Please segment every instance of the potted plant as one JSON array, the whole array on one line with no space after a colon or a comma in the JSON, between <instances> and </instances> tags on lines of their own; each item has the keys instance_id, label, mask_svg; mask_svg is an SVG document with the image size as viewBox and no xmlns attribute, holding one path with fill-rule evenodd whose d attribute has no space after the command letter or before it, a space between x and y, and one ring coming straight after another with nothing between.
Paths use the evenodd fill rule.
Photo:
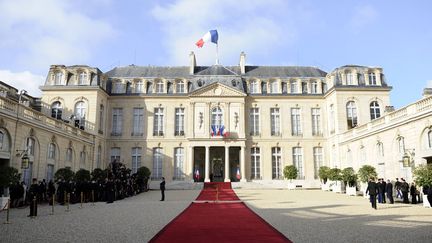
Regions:
<instances>
[{"instance_id":1,"label":"potted plant","mask_svg":"<svg viewBox=\"0 0 432 243\"><path fill-rule=\"evenodd\" d=\"M297 168L293 165L289 165L284 167L283 173L285 178L290 180L290 182L288 184L288 189L292 190L296 188L295 182L294 184L292 181L292 180L297 178L298 172Z\"/></svg>"},{"instance_id":2,"label":"potted plant","mask_svg":"<svg viewBox=\"0 0 432 243\"><path fill-rule=\"evenodd\" d=\"M61 168L57 170L54 176L55 180L64 179L62 180L68 181L73 179L75 174L71 169L67 167L68 168Z\"/></svg>"},{"instance_id":3,"label":"potted plant","mask_svg":"<svg viewBox=\"0 0 432 243\"><path fill-rule=\"evenodd\" d=\"M367 193L366 195L367 183L369 179L369 178L374 177L376 178L377 177L377 173L374 167L369 165L364 165L359 169L358 174L358 176L361 182L361 191L363 192L363 196L366 198L368 198Z\"/></svg>"},{"instance_id":4,"label":"potted plant","mask_svg":"<svg viewBox=\"0 0 432 243\"><path fill-rule=\"evenodd\" d=\"M331 190L334 192L342 192L341 174L341 170L338 168L332 168L331 170L330 168L328 179L332 181L332 183L330 186Z\"/></svg>"},{"instance_id":5,"label":"potted plant","mask_svg":"<svg viewBox=\"0 0 432 243\"><path fill-rule=\"evenodd\" d=\"M10 185L15 184L20 181L20 173L19 175L17 168L7 166L0 168L0 210L4 208L10 197L9 196L8 189Z\"/></svg>"},{"instance_id":6,"label":"potted plant","mask_svg":"<svg viewBox=\"0 0 432 243\"><path fill-rule=\"evenodd\" d=\"M428 189L426 190L432 190L432 164L427 164L429 165L421 165L415 168L413 172L416 184L421 187L426 188ZM432 206L432 202L428 201L427 195L424 195L423 190L421 190L423 194L423 203L424 207L430 207Z\"/></svg>"},{"instance_id":7,"label":"potted plant","mask_svg":"<svg viewBox=\"0 0 432 243\"><path fill-rule=\"evenodd\" d=\"M330 168L326 166L321 166L319 169L318 174L321 181L321 186L322 190L327 191L329 190L329 183L327 183L330 170Z\"/></svg>"},{"instance_id":8,"label":"potted plant","mask_svg":"<svg viewBox=\"0 0 432 243\"><path fill-rule=\"evenodd\" d=\"M137 174L137 178L140 189L140 191L146 191L148 188L148 181L150 177L151 173L149 169L147 167L143 166L139 168L138 167Z\"/></svg>"},{"instance_id":9,"label":"potted plant","mask_svg":"<svg viewBox=\"0 0 432 243\"><path fill-rule=\"evenodd\" d=\"M78 170L75 174L75 181L78 182L90 181L91 178L90 171L89 171L85 169L82 169Z\"/></svg>"},{"instance_id":10,"label":"potted plant","mask_svg":"<svg viewBox=\"0 0 432 243\"><path fill-rule=\"evenodd\" d=\"M356 187L357 175L352 167L348 167L348 168L343 169L341 173L342 179L346 187L346 194L355 196L356 194Z\"/></svg>"}]
</instances>

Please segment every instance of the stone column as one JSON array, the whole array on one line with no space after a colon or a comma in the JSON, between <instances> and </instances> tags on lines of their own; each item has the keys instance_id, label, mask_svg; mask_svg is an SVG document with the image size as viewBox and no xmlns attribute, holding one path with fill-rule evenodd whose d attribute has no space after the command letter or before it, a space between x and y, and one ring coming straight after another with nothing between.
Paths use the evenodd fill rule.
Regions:
<instances>
[{"instance_id":1,"label":"stone column","mask_svg":"<svg viewBox=\"0 0 432 243\"><path fill-rule=\"evenodd\" d=\"M230 182L230 176L229 159L229 146L225 146L225 176L224 181L226 182Z\"/></svg>"},{"instance_id":2,"label":"stone column","mask_svg":"<svg viewBox=\"0 0 432 243\"><path fill-rule=\"evenodd\" d=\"M194 179L194 148L193 146L189 146L189 168L187 174L190 175L190 179L193 183Z\"/></svg>"},{"instance_id":3,"label":"stone column","mask_svg":"<svg viewBox=\"0 0 432 243\"><path fill-rule=\"evenodd\" d=\"M210 182L210 160L209 162L210 150L209 152L210 147L209 146L205 146L205 180L203 181L208 182Z\"/></svg>"},{"instance_id":4,"label":"stone column","mask_svg":"<svg viewBox=\"0 0 432 243\"><path fill-rule=\"evenodd\" d=\"M241 146L240 149L240 164L241 176L241 180L239 181L243 182L246 182L245 165L245 148L247 147Z\"/></svg>"}]
</instances>

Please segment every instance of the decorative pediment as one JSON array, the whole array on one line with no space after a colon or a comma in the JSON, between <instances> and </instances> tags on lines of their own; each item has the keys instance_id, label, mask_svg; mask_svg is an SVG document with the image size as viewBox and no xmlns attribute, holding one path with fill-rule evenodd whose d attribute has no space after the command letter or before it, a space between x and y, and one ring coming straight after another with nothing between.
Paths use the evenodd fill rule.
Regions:
<instances>
[{"instance_id":1,"label":"decorative pediment","mask_svg":"<svg viewBox=\"0 0 432 243\"><path fill-rule=\"evenodd\" d=\"M242 97L246 96L246 94L240 91L220 83L216 82L216 83L211 84L200 89L196 90L190 94L190 96L197 97Z\"/></svg>"}]
</instances>

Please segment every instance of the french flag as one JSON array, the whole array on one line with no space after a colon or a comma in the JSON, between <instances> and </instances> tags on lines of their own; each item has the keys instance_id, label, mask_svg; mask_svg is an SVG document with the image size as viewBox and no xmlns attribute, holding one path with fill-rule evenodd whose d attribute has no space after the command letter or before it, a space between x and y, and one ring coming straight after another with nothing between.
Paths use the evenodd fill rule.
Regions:
<instances>
[{"instance_id":1,"label":"french flag","mask_svg":"<svg viewBox=\"0 0 432 243\"><path fill-rule=\"evenodd\" d=\"M241 169L237 168L236 177L239 181L241 179L240 170Z\"/></svg>"},{"instance_id":2,"label":"french flag","mask_svg":"<svg viewBox=\"0 0 432 243\"><path fill-rule=\"evenodd\" d=\"M205 43L209 42L213 42L213 43L217 44L218 40L218 34L217 30L211 30L205 34L201 39L196 42L196 45L200 48L202 48L204 44Z\"/></svg>"}]
</instances>

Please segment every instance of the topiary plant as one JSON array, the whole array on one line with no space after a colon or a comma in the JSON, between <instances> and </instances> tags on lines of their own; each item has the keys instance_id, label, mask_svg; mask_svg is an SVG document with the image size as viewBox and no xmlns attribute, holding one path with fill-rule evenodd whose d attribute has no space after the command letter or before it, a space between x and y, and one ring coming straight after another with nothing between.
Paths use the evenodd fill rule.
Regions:
<instances>
[{"instance_id":1,"label":"topiary plant","mask_svg":"<svg viewBox=\"0 0 432 243\"><path fill-rule=\"evenodd\" d=\"M364 165L359 169L358 174L358 176L361 182L365 183L368 182L369 178L374 177L376 178L377 177L377 173L374 167L369 165Z\"/></svg>"},{"instance_id":2,"label":"topiary plant","mask_svg":"<svg viewBox=\"0 0 432 243\"><path fill-rule=\"evenodd\" d=\"M349 167L342 170L341 175L342 179L345 184L345 185L349 185L351 187L355 186L357 179L357 175L352 167Z\"/></svg>"},{"instance_id":3,"label":"topiary plant","mask_svg":"<svg viewBox=\"0 0 432 243\"><path fill-rule=\"evenodd\" d=\"M78 170L75 174L75 180L76 182L89 181L91 177L90 175L90 171L89 171L85 169L82 169Z\"/></svg>"},{"instance_id":4,"label":"topiary plant","mask_svg":"<svg viewBox=\"0 0 432 243\"><path fill-rule=\"evenodd\" d=\"M420 166L415 168L414 172L413 172L416 184L419 186L423 186L432 187L432 164L428 164L426 165L420 165Z\"/></svg>"},{"instance_id":5,"label":"topiary plant","mask_svg":"<svg viewBox=\"0 0 432 243\"><path fill-rule=\"evenodd\" d=\"M75 173L69 168L61 168L57 170L54 177L56 179L54 180L64 179L66 181L72 180L74 177Z\"/></svg>"},{"instance_id":6,"label":"topiary plant","mask_svg":"<svg viewBox=\"0 0 432 243\"><path fill-rule=\"evenodd\" d=\"M293 165L288 165L287 167L286 165L283 171L284 176L285 178L290 180L291 181L293 180L291 179L296 179L298 174L298 172L297 168Z\"/></svg>"},{"instance_id":7,"label":"topiary plant","mask_svg":"<svg viewBox=\"0 0 432 243\"><path fill-rule=\"evenodd\" d=\"M2 195L4 191L4 188L6 188L10 186L12 184L16 184L20 179L20 173L19 175L17 168L7 166L5 167L0 168L0 195Z\"/></svg>"},{"instance_id":8,"label":"topiary plant","mask_svg":"<svg viewBox=\"0 0 432 243\"><path fill-rule=\"evenodd\" d=\"M331 170L330 168L328 179L332 180L333 181L340 181L342 179L341 174L341 170L338 168L332 168Z\"/></svg>"},{"instance_id":9,"label":"topiary plant","mask_svg":"<svg viewBox=\"0 0 432 243\"><path fill-rule=\"evenodd\" d=\"M139 168L138 167L137 174L137 178L141 188L141 190L143 190L147 188L148 181L150 177L151 173L151 172L147 167L143 166Z\"/></svg>"},{"instance_id":10,"label":"topiary plant","mask_svg":"<svg viewBox=\"0 0 432 243\"><path fill-rule=\"evenodd\" d=\"M324 184L326 184L330 172L330 168L326 166L321 166L319 169L318 174L320 179L322 180Z\"/></svg>"}]
</instances>

